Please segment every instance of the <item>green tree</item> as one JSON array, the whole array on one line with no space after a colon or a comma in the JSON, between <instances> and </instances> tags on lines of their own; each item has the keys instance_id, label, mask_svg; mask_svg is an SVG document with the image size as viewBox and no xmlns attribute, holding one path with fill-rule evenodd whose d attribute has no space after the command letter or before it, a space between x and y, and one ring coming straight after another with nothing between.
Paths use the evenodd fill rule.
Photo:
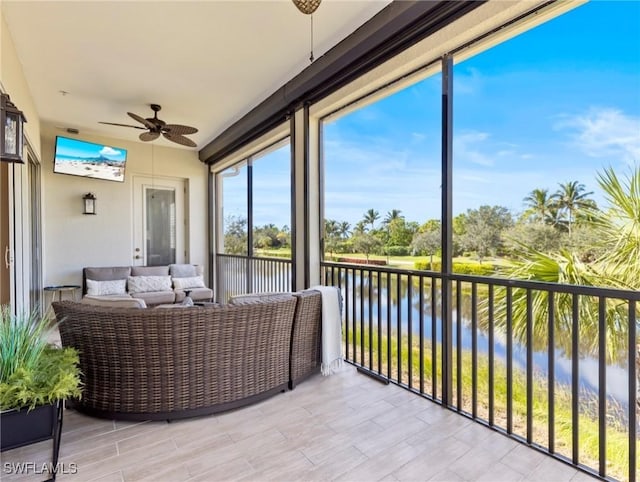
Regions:
<instances>
[{"instance_id":1,"label":"green tree","mask_svg":"<svg viewBox=\"0 0 640 482\"><path fill-rule=\"evenodd\" d=\"M561 238L555 228L540 221L534 222L521 222L512 227L505 230L502 235L505 248L511 253L518 253L523 245L538 251L544 252L557 251L561 245Z\"/></svg>"},{"instance_id":2,"label":"green tree","mask_svg":"<svg viewBox=\"0 0 640 482\"><path fill-rule=\"evenodd\" d=\"M602 256L593 262L584 262L578 253L566 249L545 253L523 245L518 253L520 259L508 272L511 277L523 279L573 285L611 287L632 290L640 290L640 172L637 168L622 182L610 167L597 175L598 182L604 193L609 209L594 212L593 239L596 248L601 249ZM534 289L528 302L525 290L514 290L512 315L513 331L515 337L522 341L526 340L527 318L527 303L532 305L531 319L535 340L548 340L548 292ZM608 298L605 304L607 357L608 361L620 361L626 356L628 348L627 304ZM589 296L581 296L578 307L581 353L598 356L599 311L598 298ZM556 341L567 353L571 353L573 298L569 293L555 293L555 304L557 311L555 318ZM505 306L500 306L496 311L496 325L504 327L507 317Z\"/></svg>"},{"instance_id":3,"label":"green tree","mask_svg":"<svg viewBox=\"0 0 640 482\"><path fill-rule=\"evenodd\" d=\"M337 220L329 219L325 219L324 245L325 251L329 253L332 258L340 240L340 226Z\"/></svg>"},{"instance_id":4,"label":"green tree","mask_svg":"<svg viewBox=\"0 0 640 482\"><path fill-rule=\"evenodd\" d=\"M527 209L523 215L524 219L531 219L543 223L547 223L551 222L551 210L554 205L554 198L549 194L547 189L534 189L523 200Z\"/></svg>"},{"instance_id":5,"label":"green tree","mask_svg":"<svg viewBox=\"0 0 640 482\"><path fill-rule=\"evenodd\" d=\"M430 256L430 265L433 266L433 257L441 248L441 233L439 229L437 230L430 230L415 234L412 241L411 246L413 255L426 255Z\"/></svg>"},{"instance_id":6,"label":"green tree","mask_svg":"<svg viewBox=\"0 0 640 482\"><path fill-rule=\"evenodd\" d=\"M246 218L232 215L225 218L224 241L224 253L244 255L248 254L248 243L247 222Z\"/></svg>"},{"instance_id":7,"label":"green tree","mask_svg":"<svg viewBox=\"0 0 640 482\"><path fill-rule=\"evenodd\" d=\"M387 226L391 224L393 222L404 218L405 217L401 215L401 210L393 209L387 213L383 221L383 225Z\"/></svg>"},{"instance_id":8,"label":"green tree","mask_svg":"<svg viewBox=\"0 0 640 482\"><path fill-rule=\"evenodd\" d=\"M560 211L566 214L568 225L568 232L571 233L573 222L575 218L576 211L593 206L593 202L588 199L589 194L590 196L594 192L585 192L585 186L577 181L572 181L559 184L560 188L553 196L553 199Z\"/></svg>"},{"instance_id":9,"label":"green tree","mask_svg":"<svg viewBox=\"0 0 640 482\"><path fill-rule=\"evenodd\" d=\"M500 206L491 206L485 205L479 207L477 210L469 209L466 214L465 233L462 237L461 241L464 248L471 251L475 251L480 262L486 257L497 252L502 246L502 232L513 225L512 216L507 208Z\"/></svg>"},{"instance_id":10,"label":"green tree","mask_svg":"<svg viewBox=\"0 0 640 482\"><path fill-rule=\"evenodd\" d=\"M382 246L382 242L375 236L370 233L366 232L362 232L354 235L352 239L353 247L356 252L360 252L364 254L368 263L370 254L374 253L378 249Z\"/></svg>"},{"instance_id":11,"label":"green tree","mask_svg":"<svg viewBox=\"0 0 640 482\"><path fill-rule=\"evenodd\" d=\"M379 212L374 209L369 209L363 216L363 217L362 221L364 225L370 224L370 231L373 231L375 228L375 223L380 217Z\"/></svg>"}]
</instances>

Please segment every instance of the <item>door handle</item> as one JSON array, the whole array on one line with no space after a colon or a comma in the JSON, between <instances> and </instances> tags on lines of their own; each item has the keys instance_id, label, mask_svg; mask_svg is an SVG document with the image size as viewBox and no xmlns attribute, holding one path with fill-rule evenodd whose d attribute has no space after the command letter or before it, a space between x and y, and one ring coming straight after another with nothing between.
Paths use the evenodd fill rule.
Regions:
<instances>
[{"instance_id":1,"label":"door handle","mask_svg":"<svg viewBox=\"0 0 640 482\"><path fill-rule=\"evenodd\" d=\"M6 268L10 268L11 264L11 252L9 246L6 246L5 249L4 257L5 265Z\"/></svg>"}]
</instances>

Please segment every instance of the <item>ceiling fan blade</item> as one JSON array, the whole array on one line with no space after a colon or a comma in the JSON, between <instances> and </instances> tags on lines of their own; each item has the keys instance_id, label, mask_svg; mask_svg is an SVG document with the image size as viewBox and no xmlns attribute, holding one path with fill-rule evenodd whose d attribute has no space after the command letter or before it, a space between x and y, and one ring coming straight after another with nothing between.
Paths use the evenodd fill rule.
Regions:
<instances>
[{"instance_id":1,"label":"ceiling fan blade","mask_svg":"<svg viewBox=\"0 0 640 482\"><path fill-rule=\"evenodd\" d=\"M147 132L140 134L139 138L143 141L152 141L158 138L160 134L159 132L155 132L151 131L153 132Z\"/></svg>"},{"instance_id":2,"label":"ceiling fan blade","mask_svg":"<svg viewBox=\"0 0 640 482\"><path fill-rule=\"evenodd\" d=\"M181 135L170 132L163 132L163 136L167 139L171 141L185 146L192 147L198 147L192 140L185 137Z\"/></svg>"},{"instance_id":3,"label":"ceiling fan blade","mask_svg":"<svg viewBox=\"0 0 640 482\"><path fill-rule=\"evenodd\" d=\"M156 126L152 123L138 115L130 112L127 112L128 115L137 121L141 123L147 127L149 129L154 129Z\"/></svg>"},{"instance_id":4,"label":"ceiling fan blade","mask_svg":"<svg viewBox=\"0 0 640 482\"><path fill-rule=\"evenodd\" d=\"M173 124L167 124L161 129L165 132L177 135L186 135L198 133L198 129L193 127L183 125Z\"/></svg>"},{"instance_id":5,"label":"ceiling fan blade","mask_svg":"<svg viewBox=\"0 0 640 482\"><path fill-rule=\"evenodd\" d=\"M125 127L129 127L139 129L146 129L143 127L130 125L117 123L105 122L98 122L102 124L111 125Z\"/></svg>"}]
</instances>

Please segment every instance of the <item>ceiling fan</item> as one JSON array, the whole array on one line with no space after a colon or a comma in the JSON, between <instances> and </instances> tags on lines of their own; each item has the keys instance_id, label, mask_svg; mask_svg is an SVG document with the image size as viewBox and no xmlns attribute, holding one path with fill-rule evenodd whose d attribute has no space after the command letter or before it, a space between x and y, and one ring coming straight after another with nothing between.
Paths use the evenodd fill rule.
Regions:
<instances>
[{"instance_id":1,"label":"ceiling fan","mask_svg":"<svg viewBox=\"0 0 640 482\"><path fill-rule=\"evenodd\" d=\"M147 132L141 133L139 137L141 141L152 141L158 138L161 134L170 141L189 147L197 147L196 143L184 136L187 135L197 133L198 129L188 126L176 124L168 124L164 121L157 118L157 113L161 110L161 106L157 104L150 104L150 107L154 113L154 118L145 118L130 112L126 112L130 117L141 123L144 127L134 125L106 122L98 122L103 124L134 128L138 129L147 130Z\"/></svg>"}]
</instances>

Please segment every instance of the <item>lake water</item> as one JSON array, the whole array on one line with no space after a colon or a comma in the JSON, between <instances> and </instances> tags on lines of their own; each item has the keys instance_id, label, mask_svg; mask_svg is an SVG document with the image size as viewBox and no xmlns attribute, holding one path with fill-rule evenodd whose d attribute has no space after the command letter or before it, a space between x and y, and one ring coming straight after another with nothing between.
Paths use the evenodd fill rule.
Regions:
<instances>
[{"instance_id":1,"label":"lake water","mask_svg":"<svg viewBox=\"0 0 640 482\"><path fill-rule=\"evenodd\" d=\"M377 331L377 321L379 312L382 332L386 334L388 305L391 305L391 328L396 333L399 317L401 333L406 334L409 327L409 314L411 314L411 331L415 341L420 333L419 320L420 314L419 287L415 278L412 288L411 303L409 299L408 279L403 276L399 291L394 276L388 291L383 274L379 287L375 274L369 287L369 281L366 277L362 286L360 278L356 277L354 291L353 278L349 276L349 287L345 288L344 276L341 281L345 309L348 308L349 329L352 328L354 298L356 305L356 319L359 327L361 306L366 331L369 321L369 307L371 303L373 329ZM606 388L608 397L626 409L628 403L628 371L625 366L609 364L607 368ZM598 358L584 354L579 361L579 382L582 393L586 392L597 398L598 390ZM464 349L472 349L471 297L470 293L461 291L461 335L460 346ZM556 347L554 365L556 382L570 386L572 375L572 360L560 347ZM432 330L431 288L426 286L423 307L424 338L430 343ZM535 375L546 379L548 372L548 354L545 350L533 352L533 367ZM506 361L506 334L497 329L494 332L494 355L496 360ZM526 369L526 347L514 338L513 345L513 359L514 368ZM477 327L477 345L479 353L489 353L489 341L487 332ZM436 315L436 342L442 342L442 319ZM457 347L457 312L453 311L453 345ZM440 300L436 299L436 313L441 314ZM534 343L534 346L545 346L545 343ZM495 307L501 302L496 297ZM400 302L400 311L398 314L398 302Z\"/></svg>"}]
</instances>

